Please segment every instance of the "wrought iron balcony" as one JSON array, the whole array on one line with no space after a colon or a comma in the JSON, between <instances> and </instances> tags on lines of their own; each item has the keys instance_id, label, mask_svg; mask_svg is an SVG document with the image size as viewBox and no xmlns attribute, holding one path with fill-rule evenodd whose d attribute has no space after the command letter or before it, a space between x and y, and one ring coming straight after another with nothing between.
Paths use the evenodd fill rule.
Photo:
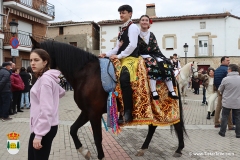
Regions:
<instances>
[{"instance_id":1,"label":"wrought iron balcony","mask_svg":"<svg viewBox=\"0 0 240 160\"><path fill-rule=\"evenodd\" d=\"M41 42L46 40L50 40L49 39L43 36L37 35L22 31L18 31L18 33L14 36L18 38L19 42L19 46L22 47L26 47L30 48L32 47L32 43L29 36L32 36L36 41ZM10 31L6 31L5 30L4 35L3 45L6 46L10 45L10 39L13 37Z\"/></svg>"},{"instance_id":2,"label":"wrought iron balcony","mask_svg":"<svg viewBox=\"0 0 240 160\"><path fill-rule=\"evenodd\" d=\"M33 10L37 11L45 15L49 16L53 18L55 17L55 7L54 5L47 2L47 0L3 0L3 5L5 6L9 6L9 7L17 9L23 11L24 9L27 14L26 8L25 10L26 7ZM34 13L34 12L29 11L29 13L35 14ZM18 4L20 5L17 5Z\"/></svg>"}]
</instances>

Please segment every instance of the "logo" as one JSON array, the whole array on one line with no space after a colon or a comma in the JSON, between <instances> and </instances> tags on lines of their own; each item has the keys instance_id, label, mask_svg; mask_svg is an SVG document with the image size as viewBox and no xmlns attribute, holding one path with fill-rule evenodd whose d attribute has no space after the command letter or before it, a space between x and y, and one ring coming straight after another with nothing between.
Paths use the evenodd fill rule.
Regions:
<instances>
[{"instance_id":1,"label":"logo","mask_svg":"<svg viewBox=\"0 0 240 160\"><path fill-rule=\"evenodd\" d=\"M11 133L7 134L8 139L7 142L7 149L10 154L17 154L19 152L20 146L20 141L18 139L20 135L21 134L19 134L15 132L9 132Z\"/></svg>"}]
</instances>

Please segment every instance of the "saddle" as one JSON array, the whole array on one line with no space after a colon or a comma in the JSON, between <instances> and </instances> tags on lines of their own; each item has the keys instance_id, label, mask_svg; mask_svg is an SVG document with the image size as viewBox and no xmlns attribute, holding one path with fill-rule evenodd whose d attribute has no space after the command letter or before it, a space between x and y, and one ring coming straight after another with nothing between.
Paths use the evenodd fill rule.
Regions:
<instances>
[{"instance_id":1,"label":"saddle","mask_svg":"<svg viewBox=\"0 0 240 160\"><path fill-rule=\"evenodd\" d=\"M151 124L157 126L163 126L172 125L180 121L180 115L179 104L178 100L173 99L168 96L168 89L164 81L157 81L156 89L160 97L160 100L153 100L151 92L149 86L149 80L147 77L147 71L143 57L139 57L138 63L137 76L137 80L131 82L131 86L133 91L133 111L132 113L133 117L133 121L124 125L124 126L139 125L147 125ZM116 86L115 91L119 93L117 99L119 103L117 105L119 111L123 114L124 108L120 84L121 83L117 83ZM119 82L119 79L121 67L121 63L118 59L113 60L113 65L115 69L116 78L118 82ZM177 87L174 87L175 92L178 93Z\"/></svg>"},{"instance_id":2,"label":"saddle","mask_svg":"<svg viewBox=\"0 0 240 160\"><path fill-rule=\"evenodd\" d=\"M108 92L113 92L115 89L117 81L116 79L114 67L112 63L109 59L105 58L99 58L101 73L101 77L102 85L105 91Z\"/></svg>"}]
</instances>

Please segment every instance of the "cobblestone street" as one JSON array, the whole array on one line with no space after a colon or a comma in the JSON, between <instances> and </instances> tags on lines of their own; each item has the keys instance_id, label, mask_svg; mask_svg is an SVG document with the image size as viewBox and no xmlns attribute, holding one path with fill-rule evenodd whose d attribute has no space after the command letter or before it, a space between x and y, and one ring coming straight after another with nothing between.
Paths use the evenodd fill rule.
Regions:
<instances>
[{"instance_id":1,"label":"cobblestone street","mask_svg":"<svg viewBox=\"0 0 240 160\"><path fill-rule=\"evenodd\" d=\"M111 131L107 132L103 128L103 145L105 156L107 160L131 160L154 160L165 159L169 160L176 159L227 159L236 160L240 159L240 155L239 151L240 141L235 136L235 131L227 131L225 138L218 135L219 128L214 128L213 117L209 120L206 119L207 114L206 110L207 106L201 106L202 94L201 90L199 95L195 95L188 90L188 96L186 97L188 104L184 106L184 117L188 135L185 139L185 146L182 157L178 158L172 157L178 143L177 139L174 132L171 135L170 127L158 127L151 142L148 150L142 158L134 156L143 143L147 134L147 126L131 126L122 128L122 132L118 136L111 133ZM27 160L27 153L28 141L30 133L29 128L29 110L24 109L24 112L13 116L13 120L6 122L0 122L0 149L0 160ZM78 108L73 100L73 92L71 91L66 92L66 96L61 99L59 110L60 116L60 123L57 135L54 140L49 160L84 160L81 154L76 151L73 141L70 135L70 126L77 118L81 111ZM97 159L97 154L93 138L91 127L88 122L85 126L79 129L78 135L84 147L86 147L90 150L92 159ZM20 135L20 150L18 154L14 155L9 154L7 150L7 134L12 131L18 132Z\"/></svg>"}]
</instances>

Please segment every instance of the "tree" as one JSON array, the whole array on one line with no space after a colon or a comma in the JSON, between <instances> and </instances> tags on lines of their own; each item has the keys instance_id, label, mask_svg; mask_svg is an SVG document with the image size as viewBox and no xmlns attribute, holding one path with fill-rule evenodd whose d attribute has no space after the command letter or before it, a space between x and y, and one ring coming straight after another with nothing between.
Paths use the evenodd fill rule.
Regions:
<instances>
[{"instance_id":1,"label":"tree","mask_svg":"<svg viewBox=\"0 0 240 160\"><path fill-rule=\"evenodd\" d=\"M10 148L10 144L8 140L7 147L8 150Z\"/></svg>"}]
</instances>

